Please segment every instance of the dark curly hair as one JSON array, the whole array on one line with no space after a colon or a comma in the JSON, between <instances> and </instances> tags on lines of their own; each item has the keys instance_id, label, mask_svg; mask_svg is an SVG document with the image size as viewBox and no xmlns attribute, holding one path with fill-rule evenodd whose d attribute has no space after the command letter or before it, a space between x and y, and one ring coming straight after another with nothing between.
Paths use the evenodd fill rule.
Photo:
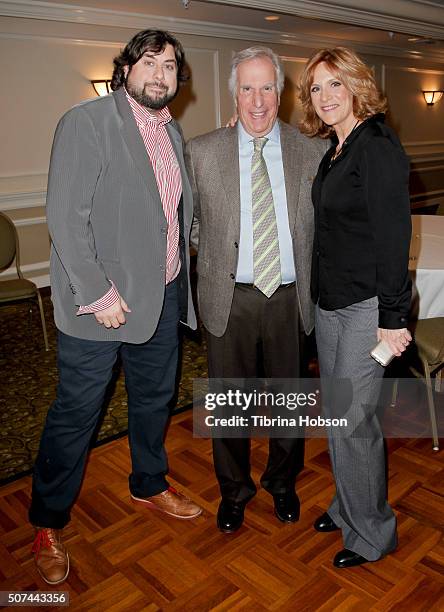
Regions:
<instances>
[{"instance_id":1,"label":"dark curly hair","mask_svg":"<svg viewBox=\"0 0 444 612\"><path fill-rule=\"evenodd\" d=\"M131 67L138 62L146 51L156 54L163 52L167 44L171 44L174 49L175 57L177 65L177 77L179 83L188 80L188 76L185 71L185 60L184 51L181 43L168 32L159 30L143 30L134 36L127 44L121 53L113 59L114 67L111 83L111 90L116 90L125 84L124 66Z\"/></svg>"}]
</instances>

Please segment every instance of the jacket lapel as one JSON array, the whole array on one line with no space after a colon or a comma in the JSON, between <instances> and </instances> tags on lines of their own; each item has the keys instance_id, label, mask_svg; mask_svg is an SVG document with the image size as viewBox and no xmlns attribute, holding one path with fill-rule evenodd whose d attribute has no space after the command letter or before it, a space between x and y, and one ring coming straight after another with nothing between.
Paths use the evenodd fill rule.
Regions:
<instances>
[{"instance_id":1,"label":"jacket lapel","mask_svg":"<svg viewBox=\"0 0 444 612\"><path fill-rule=\"evenodd\" d=\"M185 210L191 216L192 206L192 195L184 160L183 147L183 139L181 134L174 121L167 123L166 128L168 134L180 168L182 183L182 191ZM184 218L188 218L187 214Z\"/></svg>"},{"instance_id":2,"label":"jacket lapel","mask_svg":"<svg viewBox=\"0 0 444 612\"><path fill-rule=\"evenodd\" d=\"M122 122L122 126L121 131L130 153L147 186L153 197L158 200L159 206L162 207L153 168L133 114L126 97L123 87L113 93Z\"/></svg>"},{"instance_id":3,"label":"jacket lapel","mask_svg":"<svg viewBox=\"0 0 444 612\"><path fill-rule=\"evenodd\" d=\"M217 151L216 155L221 176L221 183L224 190L229 211L233 219L235 235L240 236L240 191L239 158L238 132L236 128L225 128L221 133L221 139L220 146Z\"/></svg>"},{"instance_id":4,"label":"jacket lapel","mask_svg":"<svg viewBox=\"0 0 444 612\"><path fill-rule=\"evenodd\" d=\"M279 120L282 156L285 183L286 187L287 205L290 230L292 234L295 226L298 206L299 202L299 193L302 174L302 145L300 137L292 130L290 131L285 123Z\"/></svg>"}]
</instances>

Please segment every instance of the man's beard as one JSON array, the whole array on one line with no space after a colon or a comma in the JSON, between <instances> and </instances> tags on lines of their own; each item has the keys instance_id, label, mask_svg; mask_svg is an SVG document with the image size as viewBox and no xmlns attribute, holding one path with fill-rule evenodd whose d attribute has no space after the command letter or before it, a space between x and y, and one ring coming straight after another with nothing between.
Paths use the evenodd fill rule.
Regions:
<instances>
[{"instance_id":1,"label":"man's beard","mask_svg":"<svg viewBox=\"0 0 444 612\"><path fill-rule=\"evenodd\" d=\"M125 86L129 95L141 105L149 109L156 110L161 110L171 102L176 95L177 91L169 92L167 87L162 83L153 82L145 84L143 88L137 88L128 84L128 76L125 80ZM164 89L164 94L160 96L152 97L149 94L145 93L145 86L152 86Z\"/></svg>"}]
</instances>

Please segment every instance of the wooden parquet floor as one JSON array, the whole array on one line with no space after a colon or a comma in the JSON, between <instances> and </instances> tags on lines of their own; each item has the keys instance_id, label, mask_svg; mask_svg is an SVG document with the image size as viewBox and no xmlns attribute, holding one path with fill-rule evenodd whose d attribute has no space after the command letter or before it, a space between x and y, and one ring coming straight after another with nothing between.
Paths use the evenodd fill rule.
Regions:
<instances>
[{"instance_id":1,"label":"wooden parquet floor","mask_svg":"<svg viewBox=\"0 0 444 612\"><path fill-rule=\"evenodd\" d=\"M70 610L165 611L249 610L328 611L334 610L411 611L444 610L444 541L442 535L444 523L444 451L433 453L430 440L393 440L390 444L390 500L398 516L399 546L396 552L379 562L348 570L335 570L330 561L342 545L338 533L320 534L311 529L314 519L326 508L333 493L333 486L325 440L308 440L306 447L306 466L297 483L302 505L301 520L293 525L282 525L273 515L272 498L262 489L247 507L244 526L235 534L223 535L217 529L215 523L219 494L212 467L210 440L192 439L192 415L188 412L174 417L167 438L171 483L204 506L204 514L194 521L181 521L131 505L127 485L129 462L127 438L120 439L94 450L91 455L82 491L73 512L73 520L64 532L73 566L68 581L57 589L70 592ZM33 530L26 521L30 494L30 477L0 488L0 590L48 590L35 571L30 551ZM266 463L267 443L263 439L252 443L252 469L256 483Z\"/></svg>"}]
</instances>

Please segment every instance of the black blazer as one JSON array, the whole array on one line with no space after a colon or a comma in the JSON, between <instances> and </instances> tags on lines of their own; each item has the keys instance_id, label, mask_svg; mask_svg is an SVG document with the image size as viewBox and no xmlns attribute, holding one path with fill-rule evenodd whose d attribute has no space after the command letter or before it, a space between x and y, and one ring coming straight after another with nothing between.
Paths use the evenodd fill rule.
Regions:
<instances>
[{"instance_id":1,"label":"black blazer","mask_svg":"<svg viewBox=\"0 0 444 612\"><path fill-rule=\"evenodd\" d=\"M377 115L365 121L350 134L343 145L341 154L330 164L335 147L331 147L322 160L313 185L312 196L315 209L315 229L311 284L312 300L325 310L336 310L377 295L379 303L379 327L393 329L406 327L411 297L411 284L408 273L409 248L411 235L410 206L408 188L409 166L407 157L394 131L383 123L383 115Z\"/></svg>"}]
</instances>

